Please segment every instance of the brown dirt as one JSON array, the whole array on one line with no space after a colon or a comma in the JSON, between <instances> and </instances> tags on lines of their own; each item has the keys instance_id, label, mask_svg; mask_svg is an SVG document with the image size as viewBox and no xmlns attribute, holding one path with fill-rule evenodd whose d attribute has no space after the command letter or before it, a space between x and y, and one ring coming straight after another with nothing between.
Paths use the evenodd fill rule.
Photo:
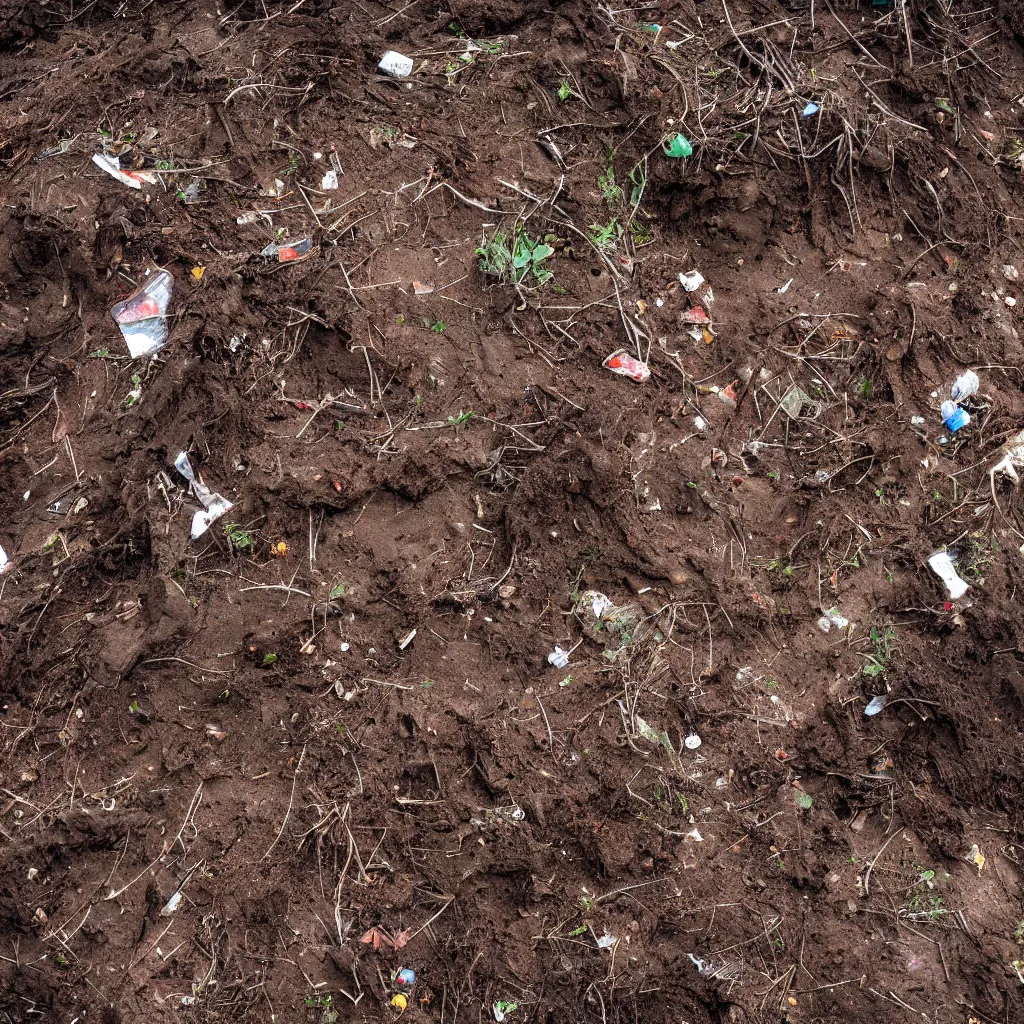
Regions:
<instances>
[{"instance_id":1,"label":"brown dirt","mask_svg":"<svg viewBox=\"0 0 1024 1024\"><path fill-rule=\"evenodd\" d=\"M0 1021L394 1021L392 972L411 966L419 977L405 1021L492 1021L495 1001L516 1002L508 1022L1005 1022L1022 1019L1020 855L1024 847L1021 495L987 471L1024 420L1024 358L1004 263L1021 265L1024 20L1019 3L912 0L896 11L857 2L667 1L615 14L580 0L232 2L0 3L0 541L13 565L0 579ZM109 311L156 265L175 274L168 345L151 361L131 362ZM481 234L523 222L533 237L553 236L552 284L519 292L479 271ZM171 464L180 450L236 507L197 542L188 536L195 503ZM982 376L971 424L943 446L938 403L969 367ZM133 191L90 162L106 144L163 180ZM972 590L954 606L925 560L948 545ZM638 384L601 366L615 348L649 351L650 379ZM276 266L258 255L275 237L315 241L306 261ZM417 59L410 80L386 79L375 65L388 46ZM682 316L697 301L712 311L713 332L692 338ZM677 129L695 141L689 161L662 156L659 143ZM633 225L603 254L587 236L612 219ZM596 625L584 592L600 591L626 612ZM714 293L686 295L676 277L697 267ZM816 620L835 606L855 625L822 633ZM798 419L779 406L792 383L808 394ZM337 192L319 188L334 153L341 171ZM547 666L555 644L573 652L567 670ZM866 718L866 701L886 692L890 705ZM488 42L467 62L463 34Z\"/></svg>"}]
</instances>

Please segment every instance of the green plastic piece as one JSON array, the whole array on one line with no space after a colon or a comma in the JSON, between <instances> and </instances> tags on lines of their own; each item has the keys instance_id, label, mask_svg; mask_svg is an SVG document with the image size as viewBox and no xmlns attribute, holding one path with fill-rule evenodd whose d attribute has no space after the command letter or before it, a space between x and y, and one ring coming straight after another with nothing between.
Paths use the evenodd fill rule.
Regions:
<instances>
[{"instance_id":1,"label":"green plastic piece","mask_svg":"<svg viewBox=\"0 0 1024 1024\"><path fill-rule=\"evenodd\" d=\"M693 148L689 140L681 134L677 134L664 142L663 147L663 151L667 156L675 158L686 158L691 156L693 152Z\"/></svg>"}]
</instances>

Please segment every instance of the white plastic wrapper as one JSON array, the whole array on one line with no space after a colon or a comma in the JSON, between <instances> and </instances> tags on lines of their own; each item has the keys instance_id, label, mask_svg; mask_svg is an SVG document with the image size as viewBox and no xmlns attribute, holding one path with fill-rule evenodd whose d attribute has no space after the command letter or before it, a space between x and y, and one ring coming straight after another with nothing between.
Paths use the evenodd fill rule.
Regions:
<instances>
[{"instance_id":1,"label":"white plastic wrapper","mask_svg":"<svg viewBox=\"0 0 1024 1024\"><path fill-rule=\"evenodd\" d=\"M2 546L0 546L0 575L10 567L10 561Z\"/></svg>"},{"instance_id":2,"label":"white plastic wrapper","mask_svg":"<svg viewBox=\"0 0 1024 1024\"><path fill-rule=\"evenodd\" d=\"M928 560L928 564L937 575L943 580L951 600L955 601L962 597L970 587L958 574L953 560L948 552L935 552Z\"/></svg>"}]
</instances>

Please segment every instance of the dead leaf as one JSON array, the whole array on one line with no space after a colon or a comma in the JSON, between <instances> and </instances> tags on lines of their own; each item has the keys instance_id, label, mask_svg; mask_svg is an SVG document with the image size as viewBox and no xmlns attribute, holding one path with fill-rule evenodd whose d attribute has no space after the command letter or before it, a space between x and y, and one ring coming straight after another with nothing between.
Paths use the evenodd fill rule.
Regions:
<instances>
[{"instance_id":1,"label":"dead leaf","mask_svg":"<svg viewBox=\"0 0 1024 1024\"><path fill-rule=\"evenodd\" d=\"M372 944L374 950L379 950L382 944L388 948L393 948L393 943L391 939L384 930L374 927L365 932L359 941L364 944Z\"/></svg>"},{"instance_id":2,"label":"dead leaf","mask_svg":"<svg viewBox=\"0 0 1024 1024\"><path fill-rule=\"evenodd\" d=\"M395 934L393 941L393 948L396 950L402 949L412 937L412 928L407 928Z\"/></svg>"}]
</instances>

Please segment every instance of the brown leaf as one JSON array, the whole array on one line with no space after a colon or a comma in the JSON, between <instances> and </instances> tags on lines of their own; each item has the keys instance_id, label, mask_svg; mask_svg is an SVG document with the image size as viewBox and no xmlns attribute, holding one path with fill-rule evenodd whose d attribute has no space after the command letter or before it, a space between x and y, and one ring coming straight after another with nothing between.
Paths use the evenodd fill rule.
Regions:
<instances>
[{"instance_id":1,"label":"brown leaf","mask_svg":"<svg viewBox=\"0 0 1024 1024\"><path fill-rule=\"evenodd\" d=\"M412 936L412 928L407 928L395 934L393 941L393 948L396 950L402 949L408 942Z\"/></svg>"}]
</instances>

